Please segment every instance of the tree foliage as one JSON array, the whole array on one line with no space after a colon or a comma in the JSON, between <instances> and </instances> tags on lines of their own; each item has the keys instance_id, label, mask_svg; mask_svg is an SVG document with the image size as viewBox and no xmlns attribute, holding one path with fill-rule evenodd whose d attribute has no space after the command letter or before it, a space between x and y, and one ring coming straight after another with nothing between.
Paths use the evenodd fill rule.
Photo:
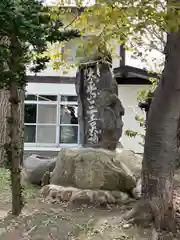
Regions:
<instances>
[{"instance_id":1,"label":"tree foliage","mask_svg":"<svg viewBox=\"0 0 180 240\"><path fill-rule=\"evenodd\" d=\"M26 71L27 67L32 64L31 70L36 73L42 70L46 67L46 63L50 60L45 53L48 49L49 45L57 42L69 40L73 37L80 36L77 30L63 30L63 23L60 18L60 12L54 11L53 9L43 5L42 1L34 0L2 0L0 3L0 26L1 24L0 33L0 87L9 91L10 115L7 119L9 136L9 140L5 145L10 171L11 169L12 199L12 213L16 215L20 213L23 204L21 191L22 191L20 180L20 166L22 156L21 155L22 149L19 126L19 119L18 110L20 99L19 94L19 90L23 91L27 82Z\"/></svg>"},{"instance_id":2,"label":"tree foliage","mask_svg":"<svg viewBox=\"0 0 180 240\"><path fill-rule=\"evenodd\" d=\"M79 35L77 31L71 30L63 31L63 24L59 17L59 15L48 7L43 6L42 2L35 0L27 1L29 0L2 0L0 3L0 22L1 26L0 33L0 47L1 87L8 86L10 85L12 81L18 83L18 85L22 87L26 82L26 68L33 60L33 65L32 70L37 73L45 68L46 64L49 60L48 56L43 56L43 52L48 51L48 43L52 44L59 41L69 40L73 37Z\"/></svg>"},{"instance_id":3,"label":"tree foliage","mask_svg":"<svg viewBox=\"0 0 180 240\"><path fill-rule=\"evenodd\" d=\"M113 37L121 44L125 45L130 35L137 43L144 35L149 27L153 27L163 32L168 34L165 52L166 56L164 70L161 78L158 83L158 87L151 105L150 113L148 119L148 127L145 142L145 149L144 153L142 177L143 181L142 187L143 200L145 200L144 209L140 206L137 211L132 211L129 219L134 219L135 215L141 212L146 212L150 210L151 219L153 217L156 229L161 230L167 228L172 230L174 226L173 195L173 187L174 161L177 156L177 130L179 125L177 116L179 116L179 106L180 96L178 92L179 82L179 68L177 63L179 58L180 45L179 42L180 30L179 32L180 20L179 1L158 1L140 0L134 1L130 0L126 1L113 1L103 0L98 2L94 5L84 9L84 12L74 20L73 25L81 28L82 35L93 31L100 36L101 41L105 44L110 45L110 41ZM172 227L169 225L173 222ZM172 74L174 74L172 79Z\"/></svg>"},{"instance_id":4,"label":"tree foliage","mask_svg":"<svg viewBox=\"0 0 180 240\"><path fill-rule=\"evenodd\" d=\"M77 56L82 54L81 50L85 48L89 55L94 47L101 44L106 46L108 50L112 53L114 49L113 38L117 44L123 44L127 50L131 52L132 57L145 63L148 71L160 74L164 65L164 55L163 53L166 40L166 32L170 26L173 30L177 26L177 22L172 21L167 24L167 20L173 16L167 15L166 6L164 1L132 1L133 0L125 1L122 0L117 2L113 1L102 0L97 2L97 0L95 5L82 7L82 2L77 1L77 9L76 14L72 14L69 23L71 26L76 27L81 31L82 36L90 35L91 33L97 36L87 44L87 38L81 39L81 44L76 40L75 44L79 45ZM126 134L131 137L140 136L142 139L141 145L144 141L144 134L136 132L127 128ZM143 90L138 97L138 101L144 100L148 94L148 90ZM136 119L144 129L145 124L143 119L137 115ZM152 87L149 91L153 91L157 85L156 79L151 79ZM56 60L59 54L58 50L53 59L57 69L60 66ZM61 1L61 6L64 1ZM151 53L151 58L148 57ZM69 15L69 9L67 11ZM156 58L158 53L158 59ZM117 55L119 55L118 51Z\"/></svg>"}]
</instances>

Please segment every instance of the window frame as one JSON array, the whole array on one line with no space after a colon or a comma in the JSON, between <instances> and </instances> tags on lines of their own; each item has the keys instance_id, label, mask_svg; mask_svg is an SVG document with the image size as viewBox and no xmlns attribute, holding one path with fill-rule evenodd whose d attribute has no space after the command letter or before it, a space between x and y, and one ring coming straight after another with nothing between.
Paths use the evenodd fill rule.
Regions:
<instances>
[{"instance_id":1,"label":"window frame","mask_svg":"<svg viewBox=\"0 0 180 240\"><path fill-rule=\"evenodd\" d=\"M59 125L59 137L58 142L59 140L59 146L73 146L71 145L75 146L79 145L79 141L80 142L79 140L80 138L79 134L80 136L79 131L79 124L62 124L60 123L61 109L61 105L66 105L66 104L70 105L74 106L72 105L77 105L78 107L78 102L71 102L65 101L61 101L61 94L60 97L60 101L59 106L58 106L60 111L59 112L59 120L58 118L59 122L58 121ZM69 143L60 143L60 130L61 126L78 126L78 133L77 144ZM73 96L71 95L65 95L68 96Z\"/></svg>"},{"instance_id":2,"label":"window frame","mask_svg":"<svg viewBox=\"0 0 180 240\"><path fill-rule=\"evenodd\" d=\"M35 104L37 105L36 116L36 123L24 123L25 126L36 126L36 129L35 142L24 142L24 146L28 148L29 147L35 147L40 148L44 147L45 148L47 147L52 148L71 147L76 147L80 145L80 137L79 124L60 124L61 109L61 105L77 105L78 107L78 102L76 101L71 102L65 101L61 101L61 96L76 96L78 95L68 94L52 94L46 93L48 94L42 93L44 94L26 94L29 95L35 95L37 96L37 100L25 100L24 103L26 105L30 105ZM39 105L56 105L56 124L48 123L38 123L38 117L39 109ZM38 126L55 126L56 128L56 132L55 143L39 143L37 142ZM60 130L61 126L77 126L78 128L78 133L77 142L76 144L72 143L60 143ZM39 95L54 96L52 95L57 96L57 101L43 101L39 100Z\"/></svg>"}]
</instances>

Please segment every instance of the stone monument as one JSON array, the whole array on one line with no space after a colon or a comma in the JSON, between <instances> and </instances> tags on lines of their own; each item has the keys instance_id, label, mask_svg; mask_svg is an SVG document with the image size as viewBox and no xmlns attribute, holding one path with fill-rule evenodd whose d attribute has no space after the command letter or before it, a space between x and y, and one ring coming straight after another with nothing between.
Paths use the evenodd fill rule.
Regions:
<instances>
[{"instance_id":1,"label":"stone monument","mask_svg":"<svg viewBox=\"0 0 180 240\"><path fill-rule=\"evenodd\" d=\"M78 98L78 116L80 128L80 138L82 146L85 147L102 148L112 150L116 149L119 139L122 134L122 128L123 126L122 117L124 114L124 109L120 100L118 97L118 86L112 75L111 68L111 62L108 62L106 56L108 55L102 57L102 52L97 55L97 51L93 59L89 59L80 63L79 69L76 76L76 90Z\"/></svg>"}]
</instances>

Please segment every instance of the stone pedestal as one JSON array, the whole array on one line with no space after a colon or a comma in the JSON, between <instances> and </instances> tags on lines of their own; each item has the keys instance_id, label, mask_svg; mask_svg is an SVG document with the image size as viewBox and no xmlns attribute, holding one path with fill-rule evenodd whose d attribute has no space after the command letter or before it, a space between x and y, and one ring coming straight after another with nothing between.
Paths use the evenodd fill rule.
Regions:
<instances>
[{"instance_id":1,"label":"stone pedestal","mask_svg":"<svg viewBox=\"0 0 180 240\"><path fill-rule=\"evenodd\" d=\"M103 148L113 150L115 149L120 138L122 134L122 128L123 126L122 117L124 114L124 109L118 97L118 87L116 82L113 78L109 64L101 61L94 61L93 63L81 64L77 73L76 80L76 90L78 97L78 115L80 127L80 135L81 143L84 147Z\"/></svg>"}]
</instances>

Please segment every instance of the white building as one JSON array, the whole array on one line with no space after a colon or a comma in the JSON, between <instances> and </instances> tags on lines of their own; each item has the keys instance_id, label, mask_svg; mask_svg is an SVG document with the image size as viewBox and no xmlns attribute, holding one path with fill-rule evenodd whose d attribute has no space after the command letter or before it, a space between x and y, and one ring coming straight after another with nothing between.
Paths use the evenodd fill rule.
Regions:
<instances>
[{"instance_id":1,"label":"white building","mask_svg":"<svg viewBox=\"0 0 180 240\"><path fill-rule=\"evenodd\" d=\"M25 152L46 152L44 151L55 153L62 147L69 147L78 146L80 142L78 131L78 124L71 124L71 117L70 117L66 107L71 105L75 110L75 114L77 114L77 100L75 88L75 81L76 69L71 69L65 75L62 70L55 71L49 66L46 70L35 76L28 72L29 80L27 87L27 94L25 102ZM131 61L131 57L127 57L123 48L118 46L117 51L121 52L121 61L117 56L113 60L113 64L114 74L118 83L119 95L125 109L125 116L123 117L124 125L124 131L120 142L123 144L124 148L131 149L138 153L143 153L143 148L139 143L140 139L127 137L124 133L128 128L135 131L142 132L143 130L135 119L136 114L143 116L144 114L139 108L137 98L139 91L150 87L150 83L148 80L148 75L146 71L139 68L139 63Z\"/></svg>"}]
</instances>

